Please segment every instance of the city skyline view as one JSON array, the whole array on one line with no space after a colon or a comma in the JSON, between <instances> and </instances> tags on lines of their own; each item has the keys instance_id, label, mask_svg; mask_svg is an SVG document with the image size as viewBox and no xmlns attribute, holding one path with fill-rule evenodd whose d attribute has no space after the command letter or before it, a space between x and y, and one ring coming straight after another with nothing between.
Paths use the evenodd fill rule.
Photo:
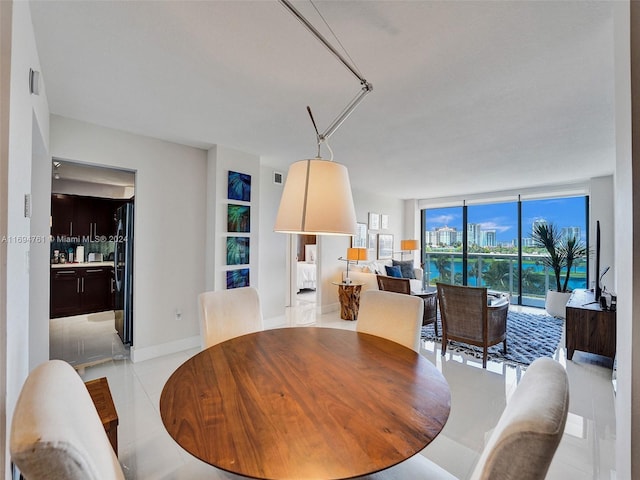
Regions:
<instances>
[{"instance_id":1,"label":"city skyline view","mask_svg":"<svg viewBox=\"0 0 640 480\"><path fill-rule=\"evenodd\" d=\"M557 225L560 229L572 227L577 227L580 232L580 239L586 243L586 196L524 201L522 201L522 234L525 239L531 236L531 232L534 221L543 219L548 223ZM495 245L517 245L518 229L517 202L505 202L492 204L468 206L468 225L479 225L486 238L494 239L492 232L495 232ZM427 209L425 227L427 232L446 227L462 232L462 207L444 207L446 208Z\"/></svg>"}]
</instances>

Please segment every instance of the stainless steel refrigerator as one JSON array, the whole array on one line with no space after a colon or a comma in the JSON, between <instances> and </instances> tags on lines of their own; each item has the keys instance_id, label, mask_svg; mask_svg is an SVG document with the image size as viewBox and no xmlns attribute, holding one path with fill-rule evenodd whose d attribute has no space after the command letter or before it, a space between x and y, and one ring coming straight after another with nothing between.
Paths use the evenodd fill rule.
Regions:
<instances>
[{"instance_id":1,"label":"stainless steel refrigerator","mask_svg":"<svg viewBox=\"0 0 640 480\"><path fill-rule=\"evenodd\" d=\"M129 202L118 208L116 212L116 222L117 226L115 242L114 255L115 299L114 305L115 313L115 324L117 332L124 344L133 345L133 243L134 209L133 203Z\"/></svg>"}]
</instances>

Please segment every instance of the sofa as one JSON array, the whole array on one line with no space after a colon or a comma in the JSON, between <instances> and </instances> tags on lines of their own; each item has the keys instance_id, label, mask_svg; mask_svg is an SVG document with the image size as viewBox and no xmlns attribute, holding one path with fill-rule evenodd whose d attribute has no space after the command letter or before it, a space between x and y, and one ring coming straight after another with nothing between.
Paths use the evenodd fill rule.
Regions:
<instances>
[{"instance_id":1,"label":"sofa","mask_svg":"<svg viewBox=\"0 0 640 480\"><path fill-rule=\"evenodd\" d=\"M376 276L378 271L382 275L386 275L386 271L385 266L393 266L393 262L390 258L389 260L381 260L369 262L363 262L349 267L349 277L353 283L363 283L361 291L365 291L369 289L379 290ZM422 284L423 272L422 268L413 266L413 273L415 278L410 279L411 291L422 291ZM346 270L342 274L342 280L344 281L346 277Z\"/></svg>"}]
</instances>

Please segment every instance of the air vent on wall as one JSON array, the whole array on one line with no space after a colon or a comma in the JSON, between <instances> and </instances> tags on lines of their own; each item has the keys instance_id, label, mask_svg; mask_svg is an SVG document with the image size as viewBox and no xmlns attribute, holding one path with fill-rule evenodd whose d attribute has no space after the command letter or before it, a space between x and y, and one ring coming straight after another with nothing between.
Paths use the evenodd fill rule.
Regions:
<instances>
[{"instance_id":1,"label":"air vent on wall","mask_svg":"<svg viewBox=\"0 0 640 480\"><path fill-rule=\"evenodd\" d=\"M278 185L282 185L283 183L283 174L279 172L274 171L273 174L273 183Z\"/></svg>"}]
</instances>

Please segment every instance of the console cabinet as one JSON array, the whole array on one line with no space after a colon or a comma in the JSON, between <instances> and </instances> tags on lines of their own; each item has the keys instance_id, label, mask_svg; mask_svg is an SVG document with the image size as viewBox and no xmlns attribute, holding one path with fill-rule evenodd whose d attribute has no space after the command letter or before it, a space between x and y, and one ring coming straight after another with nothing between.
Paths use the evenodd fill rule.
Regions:
<instances>
[{"instance_id":1,"label":"console cabinet","mask_svg":"<svg viewBox=\"0 0 640 480\"><path fill-rule=\"evenodd\" d=\"M52 268L50 282L50 318L54 318L91 313L113 309L113 267L96 267L88 266L86 267Z\"/></svg>"},{"instance_id":2,"label":"console cabinet","mask_svg":"<svg viewBox=\"0 0 640 480\"><path fill-rule=\"evenodd\" d=\"M616 351L616 312L602 309L595 300L595 296L592 291L580 289L573 292L566 307L566 335L567 357L571 360L575 350L602 355L614 359Z\"/></svg>"}]
</instances>

